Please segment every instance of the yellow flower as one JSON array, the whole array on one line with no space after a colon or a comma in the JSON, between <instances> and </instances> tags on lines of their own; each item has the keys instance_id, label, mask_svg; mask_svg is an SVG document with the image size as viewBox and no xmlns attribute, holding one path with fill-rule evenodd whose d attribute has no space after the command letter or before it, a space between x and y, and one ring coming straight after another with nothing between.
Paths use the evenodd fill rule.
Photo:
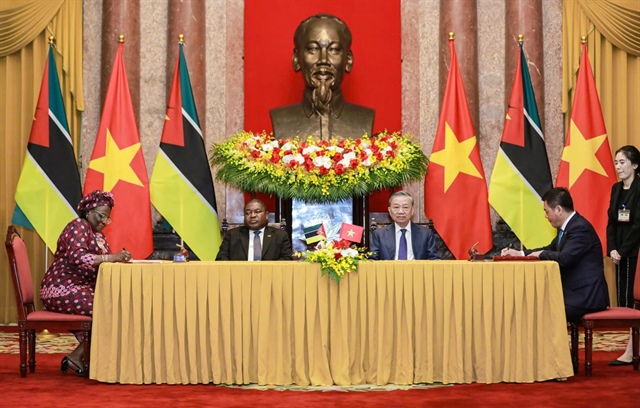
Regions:
<instances>
[{"instance_id":1,"label":"yellow flower","mask_svg":"<svg viewBox=\"0 0 640 408\"><path fill-rule=\"evenodd\" d=\"M412 143L409 137L395 133L391 134L384 132L371 137L365 134L359 138L332 139L328 141L319 141L310 136L303 139L296 137L290 140L276 140L272 135L265 132L257 135L242 131L235 134L226 142L212 145L210 157L212 166L219 166L216 178L247 192L262 192L286 198L296 198L308 201L331 202L369 193L378 189L394 187L424 178L429 161L418 145ZM288 153L304 159L305 163L292 165L282 161ZM361 152L366 150L368 158L363 163Z\"/></svg>"},{"instance_id":2,"label":"yellow flower","mask_svg":"<svg viewBox=\"0 0 640 408\"><path fill-rule=\"evenodd\" d=\"M359 248L352 246L348 248L344 248L344 241L333 241L329 242L321 243L319 249L295 253L294 256L299 258L303 261L320 263L322 275L328 274L330 278L339 283L341 278L347 273L355 272L360 261L368 259L370 253L366 252L365 248Z\"/></svg>"}]
</instances>

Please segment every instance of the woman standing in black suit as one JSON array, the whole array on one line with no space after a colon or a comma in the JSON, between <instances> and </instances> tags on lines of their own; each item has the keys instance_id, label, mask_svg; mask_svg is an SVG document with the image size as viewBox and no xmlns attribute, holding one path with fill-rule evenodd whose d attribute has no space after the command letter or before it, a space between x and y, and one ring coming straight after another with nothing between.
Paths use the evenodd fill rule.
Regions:
<instances>
[{"instance_id":1,"label":"woman standing in black suit","mask_svg":"<svg viewBox=\"0 0 640 408\"><path fill-rule=\"evenodd\" d=\"M637 260L640 243L640 178L638 174L638 168L640 164L640 152L634 145L621 146L616 152L614 165L620 181L613 185L608 213L607 236L607 252L616 266L616 281L618 306L632 308L634 302L633 291ZM631 337L623 355L611 361L609 365L626 365L631 364L632 358Z\"/></svg>"}]
</instances>

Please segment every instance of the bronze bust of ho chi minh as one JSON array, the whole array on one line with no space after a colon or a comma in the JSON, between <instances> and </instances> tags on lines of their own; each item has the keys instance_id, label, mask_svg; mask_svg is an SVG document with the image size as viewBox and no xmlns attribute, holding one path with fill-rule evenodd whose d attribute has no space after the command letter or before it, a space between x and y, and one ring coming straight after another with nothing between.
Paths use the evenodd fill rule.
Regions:
<instances>
[{"instance_id":1,"label":"bronze bust of ho chi minh","mask_svg":"<svg viewBox=\"0 0 640 408\"><path fill-rule=\"evenodd\" d=\"M346 102L342 94L341 85L345 72L350 72L353 65L353 54L351 50L352 35L349 29L343 21L333 15L319 14L310 17L301 22L294 34L294 46L292 64L295 71L301 71L306 85L302 102L272 109L270 113L275 138L288 139L298 136L305 138L310 135L322 140L333 138L357 138L366 133L371 136L375 113L373 109Z\"/></svg>"}]
</instances>

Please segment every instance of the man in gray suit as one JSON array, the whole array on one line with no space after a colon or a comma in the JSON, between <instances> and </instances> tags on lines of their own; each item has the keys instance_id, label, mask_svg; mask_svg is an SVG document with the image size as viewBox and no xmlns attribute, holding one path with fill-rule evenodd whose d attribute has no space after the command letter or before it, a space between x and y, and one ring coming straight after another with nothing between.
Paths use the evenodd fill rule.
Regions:
<instances>
[{"instance_id":1,"label":"man in gray suit","mask_svg":"<svg viewBox=\"0 0 640 408\"><path fill-rule=\"evenodd\" d=\"M265 205L261 200L252 199L244 207L244 226L229 230L225 235L221 244L216 260L249 261L274 260L292 260L291 242L287 233L280 229L268 226L268 213Z\"/></svg>"},{"instance_id":2,"label":"man in gray suit","mask_svg":"<svg viewBox=\"0 0 640 408\"><path fill-rule=\"evenodd\" d=\"M414 201L411 195L403 190L395 193L390 197L388 211L394 223L374 231L371 237L370 250L372 254L371 259L380 260L436 260L440 258L436 252L434 235L429 229L410 222L414 213Z\"/></svg>"}]
</instances>

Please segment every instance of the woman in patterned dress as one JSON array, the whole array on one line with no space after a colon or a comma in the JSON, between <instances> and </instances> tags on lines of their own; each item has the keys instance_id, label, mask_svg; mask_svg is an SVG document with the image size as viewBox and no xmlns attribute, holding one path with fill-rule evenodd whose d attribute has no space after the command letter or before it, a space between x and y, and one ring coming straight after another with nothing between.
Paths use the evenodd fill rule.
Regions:
<instances>
[{"instance_id":1,"label":"woman in patterned dress","mask_svg":"<svg viewBox=\"0 0 640 408\"><path fill-rule=\"evenodd\" d=\"M113 194L99 190L95 190L83 197L77 208L80 217L69 222L59 237L54 261L45 274L41 283L40 296L46 309L50 311L78 315L92 315L94 292L99 265L103 262L122 262L131 260L131 254L125 250L112 254L102 231L111 221L110 214L114 204ZM65 373L68 367L82 375L82 362L83 347L80 343L77 348L62 360L61 371Z\"/></svg>"}]
</instances>

